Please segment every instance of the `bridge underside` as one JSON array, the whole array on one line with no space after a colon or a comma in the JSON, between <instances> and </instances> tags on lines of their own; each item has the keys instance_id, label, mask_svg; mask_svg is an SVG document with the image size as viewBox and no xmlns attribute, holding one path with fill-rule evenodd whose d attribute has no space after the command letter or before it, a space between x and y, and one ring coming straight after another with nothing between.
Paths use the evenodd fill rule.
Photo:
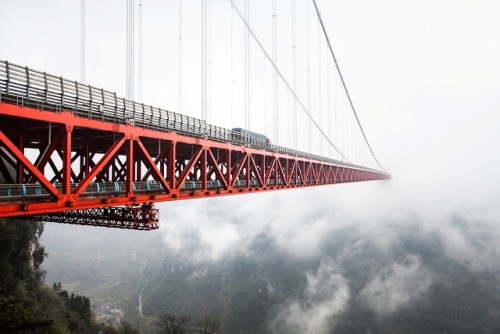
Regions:
<instances>
[{"instance_id":1,"label":"bridge underside","mask_svg":"<svg viewBox=\"0 0 500 334\"><path fill-rule=\"evenodd\" d=\"M141 224L126 224L128 229L141 225L141 229L155 229L158 225L155 213L133 216L133 211L138 212L156 202L285 189L389 178L386 174L352 165L309 159L266 150L237 145L227 142L192 137L174 132L169 132L147 129L129 124L121 124L83 117L68 111L55 112L8 103L0 103L0 217L42 215L33 217L55 221L82 224L81 214L87 212L89 216L106 216L104 212L94 209L126 206L130 220ZM110 223L93 223L89 218L89 225L120 227L119 218L113 216Z\"/></svg>"}]
</instances>

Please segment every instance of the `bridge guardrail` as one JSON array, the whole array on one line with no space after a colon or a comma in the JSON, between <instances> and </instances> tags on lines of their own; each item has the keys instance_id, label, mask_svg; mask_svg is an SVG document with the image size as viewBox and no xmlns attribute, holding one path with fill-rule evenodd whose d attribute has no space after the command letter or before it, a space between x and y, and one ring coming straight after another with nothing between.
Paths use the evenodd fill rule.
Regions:
<instances>
[{"instance_id":1,"label":"bridge guardrail","mask_svg":"<svg viewBox=\"0 0 500 334\"><path fill-rule=\"evenodd\" d=\"M44 198L50 198L50 193L39 183L28 184L0 184L0 201L7 201L30 200ZM92 182L84 190L80 196L83 197L107 195L118 195L126 192L126 182ZM141 181L132 183L134 193L151 193L158 194L165 191L161 183L157 181ZM181 191L199 190L202 189L202 181L191 181L187 180L182 184ZM219 180L207 180L207 189L222 189L224 186ZM248 181L244 180L236 180L234 187L246 187ZM250 180L250 186L255 187L259 186L258 180ZM58 182L53 184L56 189L62 191L62 184ZM75 183L70 186L73 193L79 185ZM274 180L270 180L266 183L269 186L275 185ZM278 185L284 185L283 179L278 179ZM295 183L292 180L291 184Z\"/></svg>"},{"instance_id":2,"label":"bridge guardrail","mask_svg":"<svg viewBox=\"0 0 500 334\"><path fill-rule=\"evenodd\" d=\"M174 131L187 136L210 139L221 142L230 142L234 144L325 162L358 169L379 172L373 169L280 146L256 140L250 136L227 129L209 124L202 120L118 97L115 92L108 91L25 67L0 60L0 100L24 106L30 106L45 110L57 111L68 110L79 116L122 124L128 124L154 130L169 132Z\"/></svg>"},{"instance_id":3,"label":"bridge guardrail","mask_svg":"<svg viewBox=\"0 0 500 334\"><path fill-rule=\"evenodd\" d=\"M45 198L50 198L50 193L39 183L31 184L0 184L0 201L10 201L29 200ZM81 197L117 195L126 193L126 182L93 182L82 192ZM161 183L157 181L142 181L132 183L134 193L144 193L159 194L165 192ZM181 191L198 190L202 188L202 181L186 181L181 187ZM220 181L210 180L207 183L207 189L222 189L223 185ZM53 186L60 191L62 191L62 184L57 182ZM74 192L79 184L71 184L71 191Z\"/></svg>"}]
</instances>

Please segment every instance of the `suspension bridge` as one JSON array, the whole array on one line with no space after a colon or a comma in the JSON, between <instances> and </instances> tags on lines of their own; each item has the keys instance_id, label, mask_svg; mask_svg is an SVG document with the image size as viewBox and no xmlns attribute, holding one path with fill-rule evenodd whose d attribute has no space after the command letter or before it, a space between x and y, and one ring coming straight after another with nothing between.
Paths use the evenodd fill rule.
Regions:
<instances>
[{"instance_id":1,"label":"suspension bridge","mask_svg":"<svg viewBox=\"0 0 500 334\"><path fill-rule=\"evenodd\" d=\"M310 32L305 37L304 71L300 72L297 35L294 23L289 46L293 70L283 71L277 57L277 5L273 0L269 15L272 20L272 43L267 43L259 37L250 20L250 0L239 4L229 0L231 30L229 46L231 58L227 100L231 101L229 109L222 109L218 116L227 120L219 121L213 108L212 65L210 0L202 0L200 50L201 111L199 118L182 112L184 76L182 69L186 66L182 51L187 42L182 38L182 1L179 1L178 78L178 110L174 112L146 104L134 98L134 89L137 85L142 96L142 49L135 50L135 36L141 45L143 3L127 0L126 97L85 83L85 0L81 1L81 48L80 81L71 80L4 60L0 61L0 217L15 217L21 219L144 230L158 229L159 213L154 204L158 202L250 193L391 178L378 163L362 128L333 52L326 28L315 1L307 1L307 25L317 21L317 63L312 65ZM234 37L238 28L243 34L241 71L237 70L238 39ZM312 98L312 70L317 83L316 102ZM296 0L292 0L292 23L297 17ZM299 88L301 73L305 73L305 88ZM134 66L139 66L139 80L134 79ZM234 125L237 119L242 120L240 128ZM135 21L138 17L140 29L135 29ZM267 44L272 45L272 53L265 48Z\"/></svg>"}]
</instances>

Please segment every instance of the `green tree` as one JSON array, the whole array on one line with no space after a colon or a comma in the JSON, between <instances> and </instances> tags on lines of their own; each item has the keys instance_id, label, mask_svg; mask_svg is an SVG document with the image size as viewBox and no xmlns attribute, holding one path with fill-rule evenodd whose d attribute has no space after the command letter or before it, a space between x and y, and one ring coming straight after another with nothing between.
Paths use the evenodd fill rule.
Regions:
<instances>
[{"instance_id":1,"label":"green tree","mask_svg":"<svg viewBox=\"0 0 500 334\"><path fill-rule=\"evenodd\" d=\"M27 293L33 297L37 287L43 282L44 274L40 266L46 254L43 247L39 244L38 240L43 230L43 224L36 222L28 222L16 220L12 220L0 219L0 294L9 294L14 296Z\"/></svg>"},{"instance_id":2,"label":"green tree","mask_svg":"<svg viewBox=\"0 0 500 334\"><path fill-rule=\"evenodd\" d=\"M43 231L43 224L39 222L31 222L9 219L0 219L0 333L49 333L53 334L66 333L87 333L91 332L92 316L89 299L83 296L73 295L69 296L67 292L62 289L61 283L53 284L52 288L44 284L45 273L40 267L47 254L44 247L39 244L39 239Z\"/></svg>"},{"instance_id":3,"label":"green tree","mask_svg":"<svg viewBox=\"0 0 500 334\"><path fill-rule=\"evenodd\" d=\"M159 320L158 324L160 328L158 334L182 334L186 332L187 323L189 319L189 315L183 315L177 316L173 314L164 314L159 316Z\"/></svg>"},{"instance_id":4,"label":"green tree","mask_svg":"<svg viewBox=\"0 0 500 334\"><path fill-rule=\"evenodd\" d=\"M101 331L106 334L140 334L140 331L135 328L129 323L125 321L124 320L119 328L115 328L112 326L108 324L104 324L102 323L98 324L94 324L92 327L92 333L97 333Z\"/></svg>"},{"instance_id":5,"label":"green tree","mask_svg":"<svg viewBox=\"0 0 500 334\"><path fill-rule=\"evenodd\" d=\"M141 333L128 322L124 321L122 321L120 332L122 334L139 334Z\"/></svg>"},{"instance_id":6,"label":"green tree","mask_svg":"<svg viewBox=\"0 0 500 334\"><path fill-rule=\"evenodd\" d=\"M215 319L207 315L205 316L204 316L199 319L197 333L200 334L216 334L220 327L220 323Z\"/></svg>"}]
</instances>

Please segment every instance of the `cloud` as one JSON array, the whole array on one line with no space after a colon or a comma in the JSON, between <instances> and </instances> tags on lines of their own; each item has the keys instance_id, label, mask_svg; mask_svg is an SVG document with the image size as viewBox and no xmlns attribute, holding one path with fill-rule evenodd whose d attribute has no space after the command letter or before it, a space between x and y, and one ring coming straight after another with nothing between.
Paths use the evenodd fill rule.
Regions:
<instances>
[{"instance_id":1,"label":"cloud","mask_svg":"<svg viewBox=\"0 0 500 334\"><path fill-rule=\"evenodd\" d=\"M233 223L234 216L234 212L224 207L227 203L219 201L215 201L199 200L195 210L192 204L186 202L176 203L168 203L170 207L166 210L162 210L163 214L160 230L162 234L164 243L167 248L179 255L185 260L196 262L209 260L216 261L233 249L238 249L242 241L246 236L237 225Z\"/></svg>"},{"instance_id":2,"label":"cloud","mask_svg":"<svg viewBox=\"0 0 500 334\"><path fill-rule=\"evenodd\" d=\"M343 311L346 307L350 298L350 294L348 283L331 260L326 259L321 262L317 272L307 272L307 284L303 292L302 298L294 298L290 299L276 317L270 326L272 333L305 333L318 334L327 333L335 324L335 316Z\"/></svg>"},{"instance_id":3,"label":"cloud","mask_svg":"<svg viewBox=\"0 0 500 334\"><path fill-rule=\"evenodd\" d=\"M206 277L208 273L207 269L202 269L204 270L196 270L186 279L188 280L192 280L201 279Z\"/></svg>"},{"instance_id":4,"label":"cloud","mask_svg":"<svg viewBox=\"0 0 500 334\"><path fill-rule=\"evenodd\" d=\"M173 202L159 205L161 216L160 230L166 247L189 261L216 260L235 254L245 254L255 237L263 233L269 236L279 250L295 258L307 259L321 257L323 244L337 232L343 230L352 230L359 234L359 241L368 239L382 249L389 249L399 242L401 236L410 233L436 236L443 246L445 252L449 257L474 269L495 267L495 259L500 253L500 246L495 241L500 235L500 228L496 222L500 212L500 203L494 196L481 204L475 201L465 204L459 201L432 193L425 196L423 191L413 192L407 181L392 180L387 182L376 182L340 185L248 195L229 196L220 198Z\"/></svg>"},{"instance_id":5,"label":"cloud","mask_svg":"<svg viewBox=\"0 0 500 334\"><path fill-rule=\"evenodd\" d=\"M443 246L445 255L459 263L474 271L499 271L500 265L497 260L500 256L500 245L498 241L500 237L500 228L498 225L499 207L487 209L485 208L479 212L478 211L453 215L446 221L442 223L436 232Z\"/></svg>"},{"instance_id":6,"label":"cloud","mask_svg":"<svg viewBox=\"0 0 500 334\"><path fill-rule=\"evenodd\" d=\"M401 261L380 269L379 273L362 289L359 295L360 300L366 305L380 315L387 315L397 310L402 307L410 305L413 302L420 299L429 289L433 282L431 273L423 266L418 256L408 255Z\"/></svg>"},{"instance_id":7,"label":"cloud","mask_svg":"<svg viewBox=\"0 0 500 334\"><path fill-rule=\"evenodd\" d=\"M324 206L312 205L301 198L310 194L319 198L320 195L307 190L283 192L287 195L272 193L263 193L256 195L244 195L221 198L190 201L172 202L165 204L160 204L161 220L160 229L166 247L192 261L209 260L215 261L230 254L246 252L253 239L258 235L264 232L269 235L276 243L278 247L295 257L309 257L319 255L321 250L317 239L332 229L332 214L328 208L330 203L326 202Z\"/></svg>"}]
</instances>

